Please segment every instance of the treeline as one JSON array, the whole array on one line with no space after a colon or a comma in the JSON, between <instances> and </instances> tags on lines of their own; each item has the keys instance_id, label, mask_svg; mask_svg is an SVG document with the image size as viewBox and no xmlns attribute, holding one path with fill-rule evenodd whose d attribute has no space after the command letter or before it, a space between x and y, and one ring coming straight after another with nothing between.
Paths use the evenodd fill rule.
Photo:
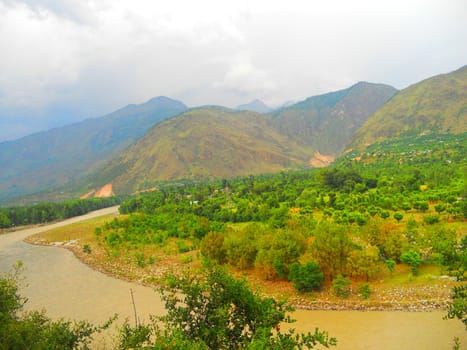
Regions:
<instances>
[{"instance_id":1,"label":"treeline","mask_svg":"<svg viewBox=\"0 0 467 350\"><path fill-rule=\"evenodd\" d=\"M54 221L68 218L85 214L92 211L119 204L123 200L119 197L110 197L108 198L97 198L77 200L71 200L58 203L48 202L25 207L18 206L12 207L0 208L0 228L8 228L23 225L36 224Z\"/></svg>"}]
</instances>

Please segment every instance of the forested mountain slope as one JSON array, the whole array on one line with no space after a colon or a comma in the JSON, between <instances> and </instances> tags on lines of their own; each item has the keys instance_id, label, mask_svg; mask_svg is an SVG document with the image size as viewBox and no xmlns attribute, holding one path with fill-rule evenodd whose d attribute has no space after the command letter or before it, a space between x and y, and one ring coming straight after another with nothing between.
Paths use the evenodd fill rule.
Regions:
<instances>
[{"instance_id":1,"label":"forested mountain slope","mask_svg":"<svg viewBox=\"0 0 467 350\"><path fill-rule=\"evenodd\" d=\"M178 114L186 110L186 106L181 102L164 97L157 97L143 104L137 105L130 105L105 116L86 120L82 122L44 132L37 133L17 140L0 143L0 201L5 199L58 187L90 170L95 169L107 159L129 145L143 135L150 127L164 119Z\"/></svg>"},{"instance_id":2,"label":"forested mountain slope","mask_svg":"<svg viewBox=\"0 0 467 350\"><path fill-rule=\"evenodd\" d=\"M356 133L349 148L362 148L375 142L409 134L414 136L434 132L456 134L467 132L467 65L453 72L436 76L422 81L401 91L396 95L370 118L361 127Z\"/></svg>"},{"instance_id":3,"label":"forested mountain slope","mask_svg":"<svg viewBox=\"0 0 467 350\"><path fill-rule=\"evenodd\" d=\"M197 108L156 126L141 139L114 159L100 171L91 177L95 187L109 182L113 183L116 193L127 193L151 187L158 181L186 178L194 179L223 178L230 178L234 176L275 172L287 169L310 166L314 157L323 155L337 155L353 134L353 130L394 94L397 90L386 85L365 83L359 83L347 89L311 98L283 109L276 113L264 115L246 111L235 111L219 107Z\"/></svg>"},{"instance_id":4,"label":"forested mountain slope","mask_svg":"<svg viewBox=\"0 0 467 350\"><path fill-rule=\"evenodd\" d=\"M313 150L309 147L281 134L271 126L268 119L258 113L246 111L235 111L220 107L209 107L190 110L179 116L160 123L94 175L94 183L98 186L111 181L117 193L127 193L153 186L156 181L180 178L202 179L230 177L241 175L274 172L307 165Z\"/></svg>"},{"instance_id":5,"label":"forested mountain slope","mask_svg":"<svg viewBox=\"0 0 467 350\"><path fill-rule=\"evenodd\" d=\"M303 142L318 151L322 154L337 157L352 138L354 133L367 119L390 99L398 90L388 85L359 82L349 88L326 94L312 97L291 106L282 109L272 114L273 122L275 126L280 132Z\"/></svg>"}]
</instances>

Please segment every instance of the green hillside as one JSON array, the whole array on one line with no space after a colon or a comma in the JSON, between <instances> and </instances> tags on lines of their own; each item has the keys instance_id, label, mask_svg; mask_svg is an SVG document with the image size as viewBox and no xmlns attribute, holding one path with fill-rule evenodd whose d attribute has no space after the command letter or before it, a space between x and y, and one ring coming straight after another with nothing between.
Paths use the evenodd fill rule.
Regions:
<instances>
[{"instance_id":1,"label":"green hillside","mask_svg":"<svg viewBox=\"0 0 467 350\"><path fill-rule=\"evenodd\" d=\"M349 148L361 148L372 143L386 139L410 134L414 136L432 132L457 134L467 132L467 65L451 73L439 75L417 83L401 91L396 95L370 118L364 124L356 133L354 138Z\"/></svg>"},{"instance_id":2,"label":"green hillside","mask_svg":"<svg viewBox=\"0 0 467 350\"><path fill-rule=\"evenodd\" d=\"M156 181L183 178L200 179L219 178L229 178L240 175L275 172L291 168L306 166L313 151L311 148L277 132L269 123L268 119L258 113L246 111L236 111L218 107L196 108L158 125L113 160L96 174L93 183L97 186L112 181L115 193L130 192L151 187Z\"/></svg>"},{"instance_id":3,"label":"green hillside","mask_svg":"<svg viewBox=\"0 0 467 350\"><path fill-rule=\"evenodd\" d=\"M134 191L152 187L157 181L185 178L191 179L226 178L242 175L276 172L286 169L316 165L315 156L323 157L325 163L337 155L348 142L357 127L397 91L393 88L386 85L364 83L359 83L347 89L311 98L268 115L262 115L249 111L235 111L219 107L200 108L192 110L158 125L92 177L90 182L93 188L112 181L116 193L130 193Z\"/></svg>"},{"instance_id":4,"label":"green hillside","mask_svg":"<svg viewBox=\"0 0 467 350\"><path fill-rule=\"evenodd\" d=\"M126 147L143 135L150 127L164 119L178 114L186 110L186 106L182 103L165 97L158 97L140 105L130 105L103 117L90 119L71 125L31 135L17 140L0 143L0 164L2 165L0 173L0 201L15 197L39 192L59 187L89 171L95 170L112 156Z\"/></svg>"},{"instance_id":5,"label":"green hillside","mask_svg":"<svg viewBox=\"0 0 467 350\"><path fill-rule=\"evenodd\" d=\"M280 110L272 114L273 122L275 126L280 132L303 142L323 154L335 157L339 155L352 138L354 133L364 122L368 118L393 96L398 90L388 85L360 82L346 89L322 95L311 97L303 101Z\"/></svg>"}]
</instances>

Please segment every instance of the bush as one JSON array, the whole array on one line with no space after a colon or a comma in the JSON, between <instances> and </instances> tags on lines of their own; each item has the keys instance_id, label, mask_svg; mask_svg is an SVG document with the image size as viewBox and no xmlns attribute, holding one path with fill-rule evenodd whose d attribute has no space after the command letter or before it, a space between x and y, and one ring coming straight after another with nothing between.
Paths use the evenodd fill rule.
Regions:
<instances>
[{"instance_id":1,"label":"bush","mask_svg":"<svg viewBox=\"0 0 467 350\"><path fill-rule=\"evenodd\" d=\"M406 252L401 255L401 261L409 266L410 266L412 274L415 275L418 273L418 267L420 266L421 262L421 258L419 253L415 251L411 250L407 252Z\"/></svg>"},{"instance_id":2,"label":"bush","mask_svg":"<svg viewBox=\"0 0 467 350\"><path fill-rule=\"evenodd\" d=\"M340 297L345 297L349 296L350 292L350 287L351 283L349 279L347 277L343 277L340 273L332 282L332 287L336 295Z\"/></svg>"},{"instance_id":3,"label":"bush","mask_svg":"<svg viewBox=\"0 0 467 350\"><path fill-rule=\"evenodd\" d=\"M224 234L219 232L210 232L201 240L201 248L200 250L202 255L206 258L217 262L221 264L225 262L226 256L226 250L224 247Z\"/></svg>"},{"instance_id":4,"label":"bush","mask_svg":"<svg viewBox=\"0 0 467 350\"><path fill-rule=\"evenodd\" d=\"M294 263L290 266L290 270L288 278L294 285L295 289L302 292L305 292L320 288L323 282L324 278L324 274L320 270L318 263L313 261L310 261L302 265L299 263Z\"/></svg>"},{"instance_id":5,"label":"bush","mask_svg":"<svg viewBox=\"0 0 467 350\"><path fill-rule=\"evenodd\" d=\"M317 345L328 347L336 344L336 340L328 337L327 333L315 329L314 333L298 334L292 328L282 334L279 324L294 322L285 314L293 309L271 298L264 298L250 289L244 280L236 280L223 269L211 267L205 274L196 276L185 276L181 278L173 275L167 276L167 285L160 290L168 314L153 319L154 323L147 326L140 324L133 328L126 323L120 332L120 349L139 349L143 348L160 349L279 349L289 350L313 348ZM162 324L155 323L160 320Z\"/></svg>"},{"instance_id":6,"label":"bush","mask_svg":"<svg viewBox=\"0 0 467 350\"><path fill-rule=\"evenodd\" d=\"M429 225L433 225L434 224L439 223L440 218L439 215L427 215L423 217L424 222Z\"/></svg>"},{"instance_id":7,"label":"bush","mask_svg":"<svg viewBox=\"0 0 467 350\"><path fill-rule=\"evenodd\" d=\"M371 291L370 286L367 284L360 284L358 288L358 292L360 295L362 299L367 299L370 297Z\"/></svg>"},{"instance_id":8,"label":"bush","mask_svg":"<svg viewBox=\"0 0 467 350\"><path fill-rule=\"evenodd\" d=\"M385 264L388 269L388 271L389 269L391 276L395 268L396 264L396 262L392 259L386 259L385 262Z\"/></svg>"}]
</instances>

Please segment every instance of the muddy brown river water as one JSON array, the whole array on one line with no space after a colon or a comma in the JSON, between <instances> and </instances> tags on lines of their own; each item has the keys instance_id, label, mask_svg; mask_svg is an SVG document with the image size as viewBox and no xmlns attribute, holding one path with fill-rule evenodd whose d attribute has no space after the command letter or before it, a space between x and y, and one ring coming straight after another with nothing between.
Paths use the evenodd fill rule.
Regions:
<instances>
[{"instance_id":1,"label":"muddy brown river water","mask_svg":"<svg viewBox=\"0 0 467 350\"><path fill-rule=\"evenodd\" d=\"M128 318L133 321L133 308L129 289L133 291L137 312L141 320L147 320L150 314L162 314L164 310L161 300L153 289L113 278L91 269L80 261L68 250L56 247L35 246L22 242L25 237L56 227L106 214L117 213L117 207L97 211L86 215L50 225L32 228L0 235L0 273L9 270L16 261L21 260L26 268L24 275L26 285L22 290L22 294L28 298L27 309L46 309L48 315L55 318L76 319L85 319L95 323L103 322L117 312L121 319ZM452 349L454 336L461 339L461 349L467 349L467 333L459 320L443 320L444 311L422 312L376 311L367 312L357 311L314 311L298 310L291 316L298 320L294 327L301 331L313 331L316 326L338 339L338 346L334 349L387 349L402 350Z\"/></svg>"}]
</instances>

